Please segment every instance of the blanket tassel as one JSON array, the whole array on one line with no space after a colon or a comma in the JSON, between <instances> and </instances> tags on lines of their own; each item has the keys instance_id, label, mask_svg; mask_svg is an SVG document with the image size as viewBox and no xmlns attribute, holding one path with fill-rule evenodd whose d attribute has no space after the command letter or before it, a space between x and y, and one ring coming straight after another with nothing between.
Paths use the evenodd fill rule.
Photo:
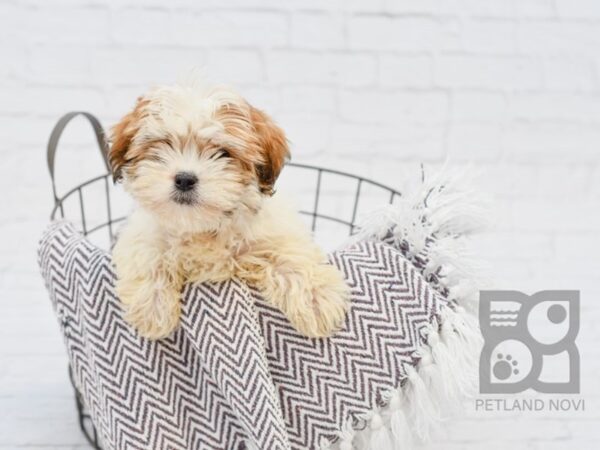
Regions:
<instances>
[{"instance_id":1,"label":"blanket tassel","mask_svg":"<svg viewBox=\"0 0 600 450\"><path fill-rule=\"evenodd\" d=\"M394 450L394 445L392 439L380 413L376 412L371 418L370 423L371 437L370 435L368 450Z\"/></svg>"}]
</instances>

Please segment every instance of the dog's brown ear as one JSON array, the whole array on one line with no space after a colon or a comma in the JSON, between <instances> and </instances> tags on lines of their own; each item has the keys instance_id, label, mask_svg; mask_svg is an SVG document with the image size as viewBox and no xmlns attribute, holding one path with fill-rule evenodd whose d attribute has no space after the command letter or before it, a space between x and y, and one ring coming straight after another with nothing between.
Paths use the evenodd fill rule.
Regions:
<instances>
[{"instance_id":1,"label":"dog's brown ear","mask_svg":"<svg viewBox=\"0 0 600 450\"><path fill-rule=\"evenodd\" d=\"M257 171L261 192L269 195L273 195L273 186L281 171L286 161L290 158L290 154L287 139L282 129L274 123L270 117L262 111L251 106L250 109L251 120L258 136L264 162L257 167Z\"/></svg>"},{"instance_id":2,"label":"dog's brown ear","mask_svg":"<svg viewBox=\"0 0 600 450\"><path fill-rule=\"evenodd\" d=\"M112 127L110 139L111 145L109 151L109 162L111 166L114 181L122 180L122 169L128 160L128 152L133 139L140 127L140 120L143 114L143 107L149 102L141 97L139 97L136 104L135 108L121 119L117 124Z\"/></svg>"}]
</instances>

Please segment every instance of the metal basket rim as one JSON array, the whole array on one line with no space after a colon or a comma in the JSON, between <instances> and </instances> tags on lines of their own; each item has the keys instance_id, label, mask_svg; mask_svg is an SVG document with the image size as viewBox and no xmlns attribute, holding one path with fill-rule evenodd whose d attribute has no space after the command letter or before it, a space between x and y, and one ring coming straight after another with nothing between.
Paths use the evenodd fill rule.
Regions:
<instances>
[{"instance_id":1,"label":"metal basket rim","mask_svg":"<svg viewBox=\"0 0 600 450\"><path fill-rule=\"evenodd\" d=\"M59 119L54 128L48 141L47 154L48 168L52 184L52 189L54 200L54 206L50 215L51 220L55 220L58 210L62 211L60 217L65 218L63 205L65 201L77 192L79 197L81 217L84 235L85 235L108 226L111 239L113 238L112 224L123 220L127 217L112 218L109 181L111 175L108 160L108 153L109 145L99 119L87 112L75 111L66 114ZM389 195L389 204L393 203L394 199L402 195L399 191L379 182L363 176L340 170L303 163L288 162L286 166L317 171L317 179L312 211L300 210L301 214L312 217L311 229L315 232L317 219L322 219L349 227L351 235L357 225L355 225L362 186L366 184L386 191ZM66 127L72 119L81 115L91 124L106 171L106 173L93 177L71 188L60 196L57 194L55 174L55 157L60 138ZM356 181L356 187L354 195L354 203L350 220L346 220L318 212L321 189L321 184L323 173L345 177ZM107 221L89 230L86 224L82 188L104 179L107 204Z\"/></svg>"},{"instance_id":2,"label":"metal basket rim","mask_svg":"<svg viewBox=\"0 0 600 450\"><path fill-rule=\"evenodd\" d=\"M395 196L403 196L400 192L384 184L365 177L347 172L320 166L313 165L302 163L288 162L285 166L294 167L315 170L330 174L342 176L358 180L371 185L388 191ZM55 218L56 211L65 200L80 189L86 186L105 178L109 178L113 175L110 173L106 173L86 180L70 189L60 196L57 196L54 206L51 213L51 220Z\"/></svg>"}]
</instances>

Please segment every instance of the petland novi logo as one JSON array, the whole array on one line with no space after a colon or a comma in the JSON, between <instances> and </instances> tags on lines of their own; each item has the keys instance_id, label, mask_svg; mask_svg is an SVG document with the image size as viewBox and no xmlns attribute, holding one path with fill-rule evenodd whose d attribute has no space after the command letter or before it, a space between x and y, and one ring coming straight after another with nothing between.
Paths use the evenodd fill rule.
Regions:
<instances>
[{"instance_id":1,"label":"petland novi logo","mask_svg":"<svg viewBox=\"0 0 600 450\"><path fill-rule=\"evenodd\" d=\"M484 340L484 346L481 354L479 372L481 394L512 394L531 389L541 393L568 394L578 394L580 390L580 357L575 342L579 329L580 292L566 290L564 291L542 291L530 296L517 291L482 291L480 295L480 325Z\"/></svg>"}]
</instances>

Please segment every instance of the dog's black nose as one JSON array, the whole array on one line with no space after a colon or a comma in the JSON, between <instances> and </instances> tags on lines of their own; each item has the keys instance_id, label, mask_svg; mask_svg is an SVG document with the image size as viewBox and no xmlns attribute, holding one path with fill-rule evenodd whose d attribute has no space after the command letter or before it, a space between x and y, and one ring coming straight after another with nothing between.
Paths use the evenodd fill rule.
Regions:
<instances>
[{"instance_id":1,"label":"dog's black nose","mask_svg":"<svg viewBox=\"0 0 600 450\"><path fill-rule=\"evenodd\" d=\"M184 192L188 191L193 189L196 184L198 180L197 176L195 174L188 172L178 172L175 177L175 185L178 190Z\"/></svg>"}]
</instances>

